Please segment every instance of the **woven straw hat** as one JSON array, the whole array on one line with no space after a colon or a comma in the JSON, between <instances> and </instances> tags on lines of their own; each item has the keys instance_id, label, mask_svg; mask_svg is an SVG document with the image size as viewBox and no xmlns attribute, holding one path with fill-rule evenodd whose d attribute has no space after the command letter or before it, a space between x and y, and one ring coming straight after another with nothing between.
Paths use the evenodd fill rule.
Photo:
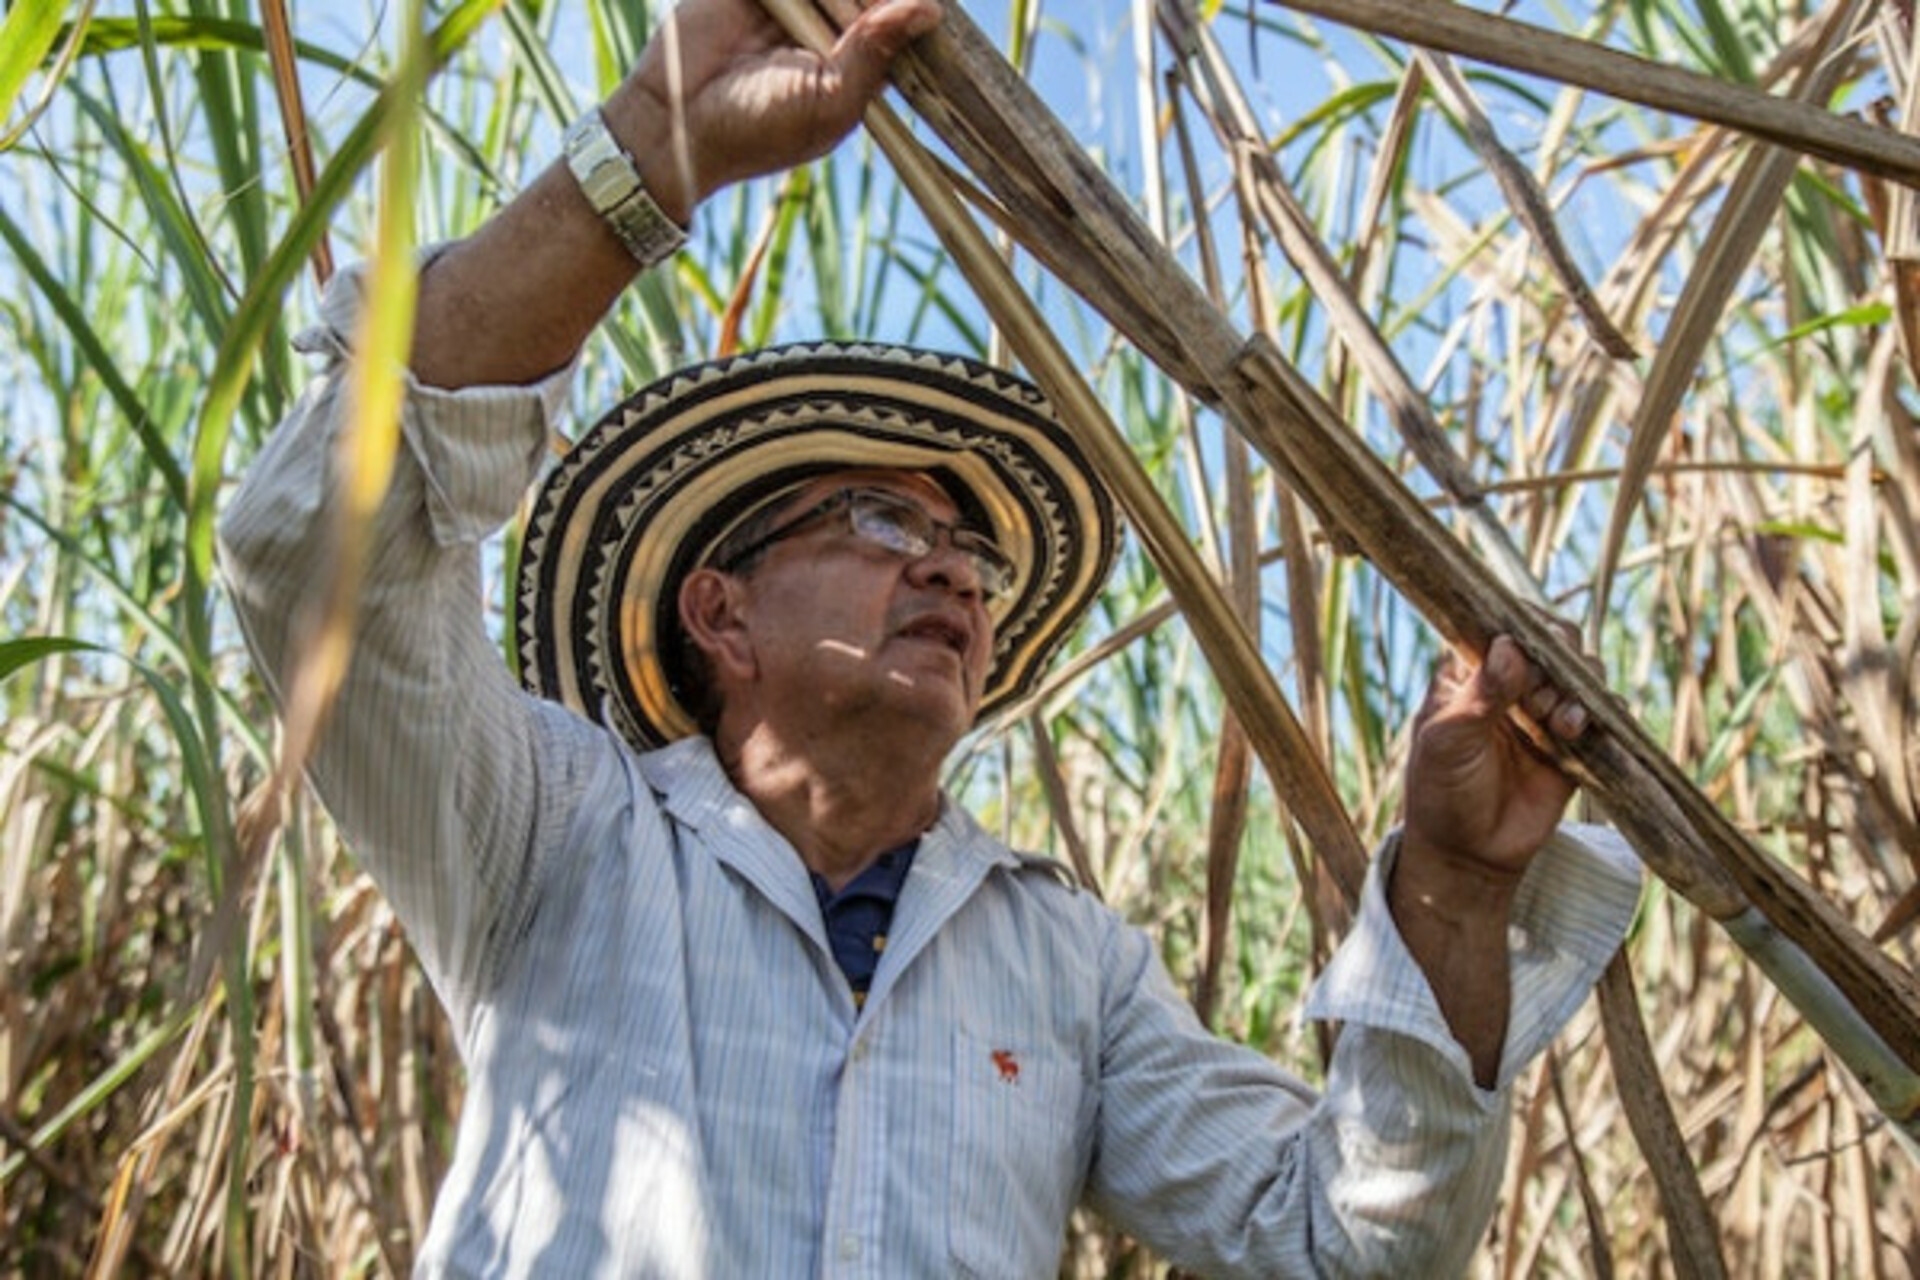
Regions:
<instances>
[{"instance_id":1,"label":"woven straw hat","mask_svg":"<svg viewBox=\"0 0 1920 1280\"><path fill-rule=\"evenodd\" d=\"M682 370L631 396L589 430L543 482L526 524L514 608L521 679L530 689L604 722L644 751L695 732L694 719L678 694L678 584L730 531L770 497L825 472L847 469L908 469L931 473L953 496L965 522L989 533L1016 565L1012 588L990 605L996 636L992 667L983 691L982 717L1027 692L1097 594L1117 550L1117 524L1110 500L1033 385L972 360L893 346L830 343L776 348Z\"/></svg>"}]
</instances>

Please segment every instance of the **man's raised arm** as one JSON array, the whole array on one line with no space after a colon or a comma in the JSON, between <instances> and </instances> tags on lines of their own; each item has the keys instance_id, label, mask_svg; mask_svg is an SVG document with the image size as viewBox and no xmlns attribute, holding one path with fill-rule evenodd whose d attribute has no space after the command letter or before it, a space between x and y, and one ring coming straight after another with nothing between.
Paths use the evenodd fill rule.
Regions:
<instances>
[{"instance_id":1,"label":"man's raised arm","mask_svg":"<svg viewBox=\"0 0 1920 1280\"><path fill-rule=\"evenodd\" d=\"M557 375L643 264L589 202L563 159L471 237L441 251L423 273L410 389L392 485L372 529L349 671L308 768L327 805L400 913L456 1017L533 895L547 852L596 756L585 723L519 692L483 622L477 545L511 518L544 457L566 386ZM820 155L847 131L882 84L887 61L940 14L934 0L890 0L866 13L827 60L789 48L752 0L688 0L649 45L639 64L602 110L609 129L667 216L683 223L699 199L726 183ZM260 671L278 696L297 662L331 563L325 516L359 295L359 272L343 272L322 300L320 323L300 340L328 363L254 461L226 510L220 532L228 590ZM685 138L686 164L674 162L676 130Z\"/></svg>"}]
</instances>

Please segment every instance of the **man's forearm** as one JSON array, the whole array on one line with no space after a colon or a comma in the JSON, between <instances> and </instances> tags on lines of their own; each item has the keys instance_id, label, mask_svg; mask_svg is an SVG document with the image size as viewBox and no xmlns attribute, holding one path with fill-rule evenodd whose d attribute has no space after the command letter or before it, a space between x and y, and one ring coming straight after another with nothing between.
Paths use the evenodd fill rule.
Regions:
<instances>
[{"instance_id":1,"label":"man's forearm","mask_svg":"<svg viewBox=\"0 0 1920 1280\"><path fill-rule=\"evenodd\" d=\"M639 264L584 196L564 161L556 161L481 229L437 258L421 280L411 367L421 382L438 387L528 383L569 362L638 271ZM671 154L671 126L651 96L631 80L607 100L603 110L611 132L632 155L650 193L668 216L685 227L695 200Z\"/></svg>"},{"instance_id":2,"label":"man's forearm","mask_svg":"<svg viewBox=\"0 0 1920 1280\"><path fill-rule=\"evenodd\" d=\"M1507 1034L1511 985L1508 939L1509 912L1519 879L1425 847L1411 837L1403 839L1388 888L1388 904L1406 947L1423 971L1452 1033L1469 1055L1476 1084L1490 1089L1496 1079Z\"/></svg>"}]
</instances>

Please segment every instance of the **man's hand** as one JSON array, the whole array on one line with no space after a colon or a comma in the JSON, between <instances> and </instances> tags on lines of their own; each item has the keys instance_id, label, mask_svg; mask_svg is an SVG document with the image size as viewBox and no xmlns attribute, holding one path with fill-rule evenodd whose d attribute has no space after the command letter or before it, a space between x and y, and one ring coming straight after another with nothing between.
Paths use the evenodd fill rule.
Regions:
<instances>
[{"instance_id":1,"label":"man's hand","mask_svg":"<svg viewBox=\"0 0 1920 1280\"><path fill-rule=\"evenodd\" d=\"M1456 657L1443 667L1417 720L1406 782L1406 809L1400 848L1387 889L1389 907L1404 943L1423 971L1446 1021L1471 1061L1474 1077L1483 1088L1495 1084L1506 1039L1510 994L1507 930L1509 909L1522 874L1558 824L1574 785L1523 736L1508 714L1518 706L1549 734L1570 741L1587 729L1587 712L1552 686L1509 636L1494 639L1484 663L1474 670Z\"/></svg>"},{"instance_id":2,"label":"man's hand","mask_svg":"<svg viewBox=\"0 0 1920 1280\"><path fill-rule=\"evenodd\" d=\"M1548 733L1569 741L1587 728L1587 711L1561 694L1510 637L1500 636L1491 643L1485 662L1475 669L1453 655L1441 670L1417 719L1407 777L1403 844L1420 856L1437 856L1468 870L1517 879L1559 822L1575 785L1520 732L1507 713L1517 705Z\"/></svg>"},{"instance_id":3,"label":"man's hand","mask_svg":"<svg viewBox=\"0 0 1920 1280\"><path fill-rule=\"evenodd\" d=\"M663 210L684 224L695 203L726 184L786 168L823 155L851 130L883 85L890 64L908 43L940 22L939 0L881 0L860 14L825 57L796 47L757 0L686 0L655 33L630 79L606 106L614 132L630 137L643 174Z\"/></svg>"}]
</instances>

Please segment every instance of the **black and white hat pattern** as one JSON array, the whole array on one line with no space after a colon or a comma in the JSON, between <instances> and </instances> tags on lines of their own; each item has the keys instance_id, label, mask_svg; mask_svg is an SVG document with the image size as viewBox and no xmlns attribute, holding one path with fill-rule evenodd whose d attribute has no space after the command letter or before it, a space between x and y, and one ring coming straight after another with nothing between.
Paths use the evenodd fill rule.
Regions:
<instances>
[{"instance_id":1,"label":"black and white hat pattern","mask_svg":"<svg viewBox=\"0 0 1920 1280\"><path fill-rule=\"evenodd\" d=\"M1118 528L1111 502L1037 388L1013 375L964 358L892 346L828 343L779 347L681 370L628 398L587 432L543 482L527 520L514 605L520 674L527 687L595 718L644 751L696 732L678 692L678 585L738 523L769 497L825 472L847 469L909 469L932 473L952 493L967 522L988 532L1016 564L1012 588L991 606L997 640L980 712L984 716L1027 693L1098 593L1118 548Z\"/></svg>"}]
</instances>

